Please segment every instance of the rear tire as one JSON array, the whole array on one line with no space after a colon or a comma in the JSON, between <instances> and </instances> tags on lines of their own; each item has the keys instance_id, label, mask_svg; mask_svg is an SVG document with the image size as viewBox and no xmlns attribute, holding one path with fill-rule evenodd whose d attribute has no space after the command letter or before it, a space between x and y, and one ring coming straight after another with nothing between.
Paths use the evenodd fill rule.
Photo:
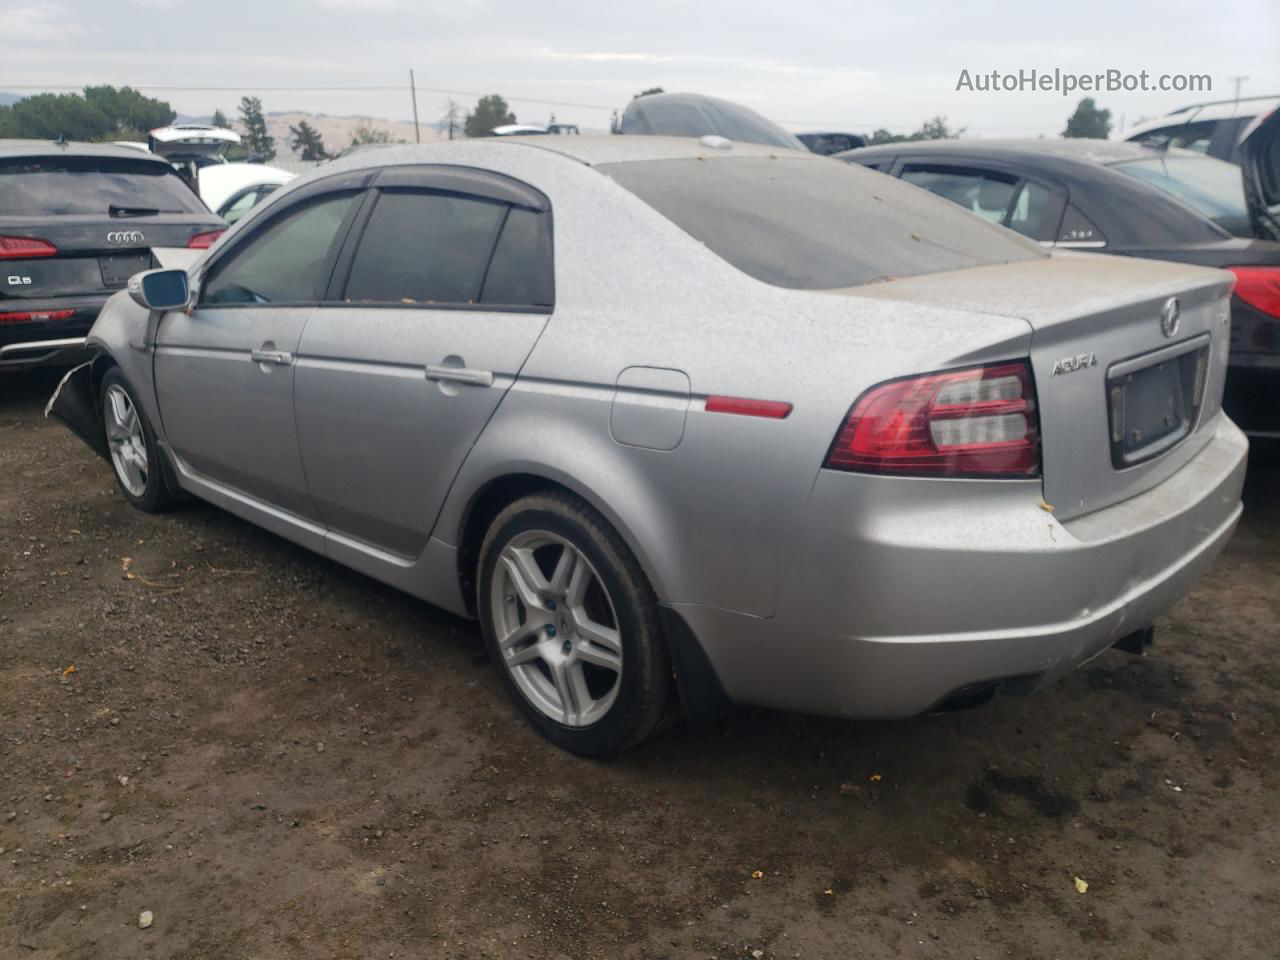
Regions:
<instances>
[{"instance_id":1,"label":"rear tire","mask_svg":"<svg viewBox=\"0 0 1280 960\"><path fill-rule=\"evenodd\" d=\"M129 502L144 512L159 512L169 506L172 500L165 483L159 451L153 429L135 394L118 367L113 367L104 376L100 390L100 409L108 446L108 456L121 491Z\"/></svg>"},{"instance_id":2,"label":"rear tire","mask_svg":"<svg viewBox=\"0 0 1280 960\"><path fill-rule=\"evenodd\" d=\"M477 604L486 645L507 689L533 725L553 744L571 752L594 757L610 757L658 732L672 716L675 701L670 660L660 630L655 596L632 553L606 520L589 505L565 492L532 493L512 503L493 520L480 551Z\"/></svg>"}]
</instances>

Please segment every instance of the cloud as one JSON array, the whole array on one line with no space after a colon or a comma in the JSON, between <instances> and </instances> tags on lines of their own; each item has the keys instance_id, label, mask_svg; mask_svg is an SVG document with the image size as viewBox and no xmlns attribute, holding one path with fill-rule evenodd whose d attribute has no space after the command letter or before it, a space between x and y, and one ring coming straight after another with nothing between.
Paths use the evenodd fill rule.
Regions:
<instances>
[{"instance_id":1,"label":"cloud","mask_svg":"<svg viewBox=\"0 0 1280 960\"><path fill-rule=\"evenodd\" d=\"M44 46L65 46L84 30L73 18L72 12L59 3L36 6L21 6L11 8L3 14L3 38L6 46L17 43Z\"/></svg>"}]
</instances>

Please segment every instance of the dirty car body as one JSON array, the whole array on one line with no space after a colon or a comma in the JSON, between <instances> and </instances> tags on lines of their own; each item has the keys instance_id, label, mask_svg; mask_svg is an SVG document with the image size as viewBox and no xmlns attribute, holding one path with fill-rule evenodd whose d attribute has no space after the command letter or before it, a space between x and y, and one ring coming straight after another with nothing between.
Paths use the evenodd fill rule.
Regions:
<instances>
[{"instance_id":1,"label":"dirty car body","mask_svg":"<svg viewBox=\"0 0 1280 960\"><path fill-rule=\"evenodd\" d=\"M1229 344L1230 274L1197 266L1049 251L908 185L816 156L737 144L728 150L677 138L536 138L392 148L353 156L287 186L234 227L191 272L192 307L150 312L123 295L113 298L89 336L103 355L67 381L52 406L103 448L95 381L118 369L154 428L167 482L322 554L465 617L484 605L476 564L492 520L530 490L557 491L589 506L641 568L686 709L715 698L848 717L900 717L1038 688L1120 641L1130 644L1209 566L1238 521L1247 441L1219 408ZM443 196L503 204L527 237L517 278L490 297L494 266L467 302L405 297L405 277L362 278L361 249L378 241L377 213ZM266 238L282 224L321 209L330 217L309 298L277 303L231 288L237 271L281 272ZM502 264L505 234L482 256ZM445 261L466 244L421 253ZM467 272L464 259L449 261L448 278Z\"/></svg>"}]
</instances>

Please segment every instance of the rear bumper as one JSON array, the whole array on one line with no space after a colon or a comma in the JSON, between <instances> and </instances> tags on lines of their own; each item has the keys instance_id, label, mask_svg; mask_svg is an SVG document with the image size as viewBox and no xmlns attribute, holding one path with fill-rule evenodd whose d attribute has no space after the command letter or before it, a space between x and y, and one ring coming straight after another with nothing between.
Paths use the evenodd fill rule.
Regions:
<instances>
[{"instance_id":1,"label":"rear bumper","mask_svg":"<svg viewBox=\"0 0 1280 960\"><path fill-rule=\"evenodd\" d=\"M1039 507L1039 484L870 477L822 470L808 507L809 524L789 561L777 615L764 620L690 604L676 605L702 645L728 695L737 701L831 715L886 718L911 716L934 708L960 689L1015 676L1021 693L1055 680L1124 637L1146 626L1188 592L1224 546L1238 523L1248 441L1226 417L1219 417L1211 441L1183 468L1155 488L1129 500L1063 523Z\"/></svg>"},{"instance_id":2,"label":"rear bumper","mask_svg":"<svg viewBox=\"0 0 1280 960\"><path fill-rule=\"evenodd\" d=\"M0 324L0 373L42 366L70 366L92 357L92 351L85 348L84 340L106 301L106 296L94 296L35 301L0 301L0 312L51 312L74 310L72 316L58 320Z\"/></svg>"}]
</instances>

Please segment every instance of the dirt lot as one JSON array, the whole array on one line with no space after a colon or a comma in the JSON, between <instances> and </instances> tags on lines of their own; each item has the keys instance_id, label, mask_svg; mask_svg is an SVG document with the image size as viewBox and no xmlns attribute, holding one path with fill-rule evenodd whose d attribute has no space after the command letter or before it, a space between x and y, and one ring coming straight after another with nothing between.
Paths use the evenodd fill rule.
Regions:
<instances>
[{"instance_id":1,"label":"dirt lot","mask_svg":"<svg viewBox=\"0 0 1280 960\"><path fill-rule=\"evenodd\" d=\"M1054 689L967 713L884 724L857 724L746 710L710 731L675 730L607 765L576 759L546 746L517 716L479 650L477 629L201 504L152 518L127 507L106 465L40 411L55 379L29 375L0 383L0 958L517 958L1233 957L1280 957L1280 627L1280 472L1253 469L1244 525L1201 588L1160 623L1153 656L1108 653Z\"/></svg>"}]
</instances>

